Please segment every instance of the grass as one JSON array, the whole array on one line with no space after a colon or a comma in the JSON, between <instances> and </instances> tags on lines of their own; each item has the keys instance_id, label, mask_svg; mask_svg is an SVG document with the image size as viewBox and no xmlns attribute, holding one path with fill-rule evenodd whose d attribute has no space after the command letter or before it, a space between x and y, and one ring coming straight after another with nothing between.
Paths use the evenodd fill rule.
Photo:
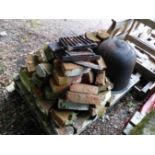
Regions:
<instances>
[{"instance_id":1,"label":"grass","mask_svg":"<svg viewBox=\"0 0 155 155\"><path fill-rule=\"evenodd\" d=\"M132 135L142 135L143 133L143 129L147 126L145 125L149 124L150 119L154 117L155 117L155 110L154 110L146 116L138 125L134 128L133 129L130 133ZM155 131L154 132L155 134Z\"/></svg>"}]
</instances>

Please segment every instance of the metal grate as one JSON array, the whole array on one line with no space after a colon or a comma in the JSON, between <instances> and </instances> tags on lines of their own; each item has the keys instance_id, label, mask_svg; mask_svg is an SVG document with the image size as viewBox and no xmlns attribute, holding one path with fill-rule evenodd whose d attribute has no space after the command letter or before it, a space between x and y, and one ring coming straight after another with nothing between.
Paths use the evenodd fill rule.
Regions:
<instances>
[{"instance_id":1,"label":"metal grate","mask_svg":"<svg viewBox=\"0 0 155 155\"><path fill-rule=\"evenodd\" d=\"M97 47L97 43L89 40L85 38L85 37L81 35L82 36L77 36L69 37L61 38L59 39L59 43L66 49L70 51L75 50L82 50L88 48L95 48Z\"/></svg>"}]
</instances>

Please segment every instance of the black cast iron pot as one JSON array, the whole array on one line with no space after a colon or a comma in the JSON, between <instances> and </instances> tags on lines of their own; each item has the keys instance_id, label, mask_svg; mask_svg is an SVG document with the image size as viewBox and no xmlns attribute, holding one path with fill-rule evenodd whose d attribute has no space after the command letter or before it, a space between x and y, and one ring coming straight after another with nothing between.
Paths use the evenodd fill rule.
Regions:
<instances>
[{"instance_id":1,"label":"black cast iron pot","mask_svg":"<svg viewBox=\"0 0 155 155\"><path fill-rule=\"evenodd\" d=\"M115 38L111 39L109 39L101 43L98 48L98 54L100 54L104 59L107 65L107 75L113 83L114 85L114 90L120 90L125 88L128 84L132 73L136 62L136 55L133 47L132 47L126 42L122 40Z\"/></svg>"}]
</instances>

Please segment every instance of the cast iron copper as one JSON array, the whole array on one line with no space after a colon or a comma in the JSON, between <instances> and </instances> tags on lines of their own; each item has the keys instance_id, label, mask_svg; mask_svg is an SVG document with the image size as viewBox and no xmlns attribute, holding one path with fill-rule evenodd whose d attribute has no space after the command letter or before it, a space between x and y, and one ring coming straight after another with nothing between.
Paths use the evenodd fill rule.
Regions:
<instances>
[{"instance_id":1,"label":"cast iron copper","mask_svg":"<svg viewBox=\"0 0 155 155\"><path fill-rule=\"evenodd\" d=\"M82 50L88 48L95 48L97 47L97 43L89 40L83 36L81 35L82 36L77 36L69 37L61 38L59 39L59 43L66 49L70 51L75 50Z\"/></svg>"},{"instance_id":2,"label":"cast iron copper","mask_svg":"<svg viewBox=\"0 0 155 155\"><path fill-rule=\"evenodd\" d=\"M136 57L135 50L126 42L122 40L115 38L111 39L109 39L105 41L104 41L99 45L98 52L104 59L107 65L107 75L114 84L114 90L120 90L126 87L128 84L136 62Z\"/></svg>"}]
</instances>

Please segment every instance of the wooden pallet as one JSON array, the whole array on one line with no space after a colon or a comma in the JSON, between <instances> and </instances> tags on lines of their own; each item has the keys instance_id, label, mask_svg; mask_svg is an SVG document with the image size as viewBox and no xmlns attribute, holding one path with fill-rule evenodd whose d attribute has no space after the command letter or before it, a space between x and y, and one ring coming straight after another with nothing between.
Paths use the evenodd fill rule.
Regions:
<instances>
[{"instance_id":1,"label":"wooden pallet","mask_svg":"<svg viewBox=\"0 0 155 155\"><path fill-rule=\"evenodd\" d=\"M97 116L93 118L87 117L89 116L84 116L78 117L78 121L77 128L76 130L69 130L69 126L59 128L55 123L54 120L49 119L49 118L42 113L41 113L40 109L36 106L35 99L32 95L28 92L20 81L21 80L17 80L15 83L15 89L17 92L21 97L24 101L24 102L30 109L34 115L34 116L40 125L45 131L47 134L52 135L54 134L59 135L77 134L79 134L88 126L94 122L97 118Z\"/></svg>"}]
</instances>

